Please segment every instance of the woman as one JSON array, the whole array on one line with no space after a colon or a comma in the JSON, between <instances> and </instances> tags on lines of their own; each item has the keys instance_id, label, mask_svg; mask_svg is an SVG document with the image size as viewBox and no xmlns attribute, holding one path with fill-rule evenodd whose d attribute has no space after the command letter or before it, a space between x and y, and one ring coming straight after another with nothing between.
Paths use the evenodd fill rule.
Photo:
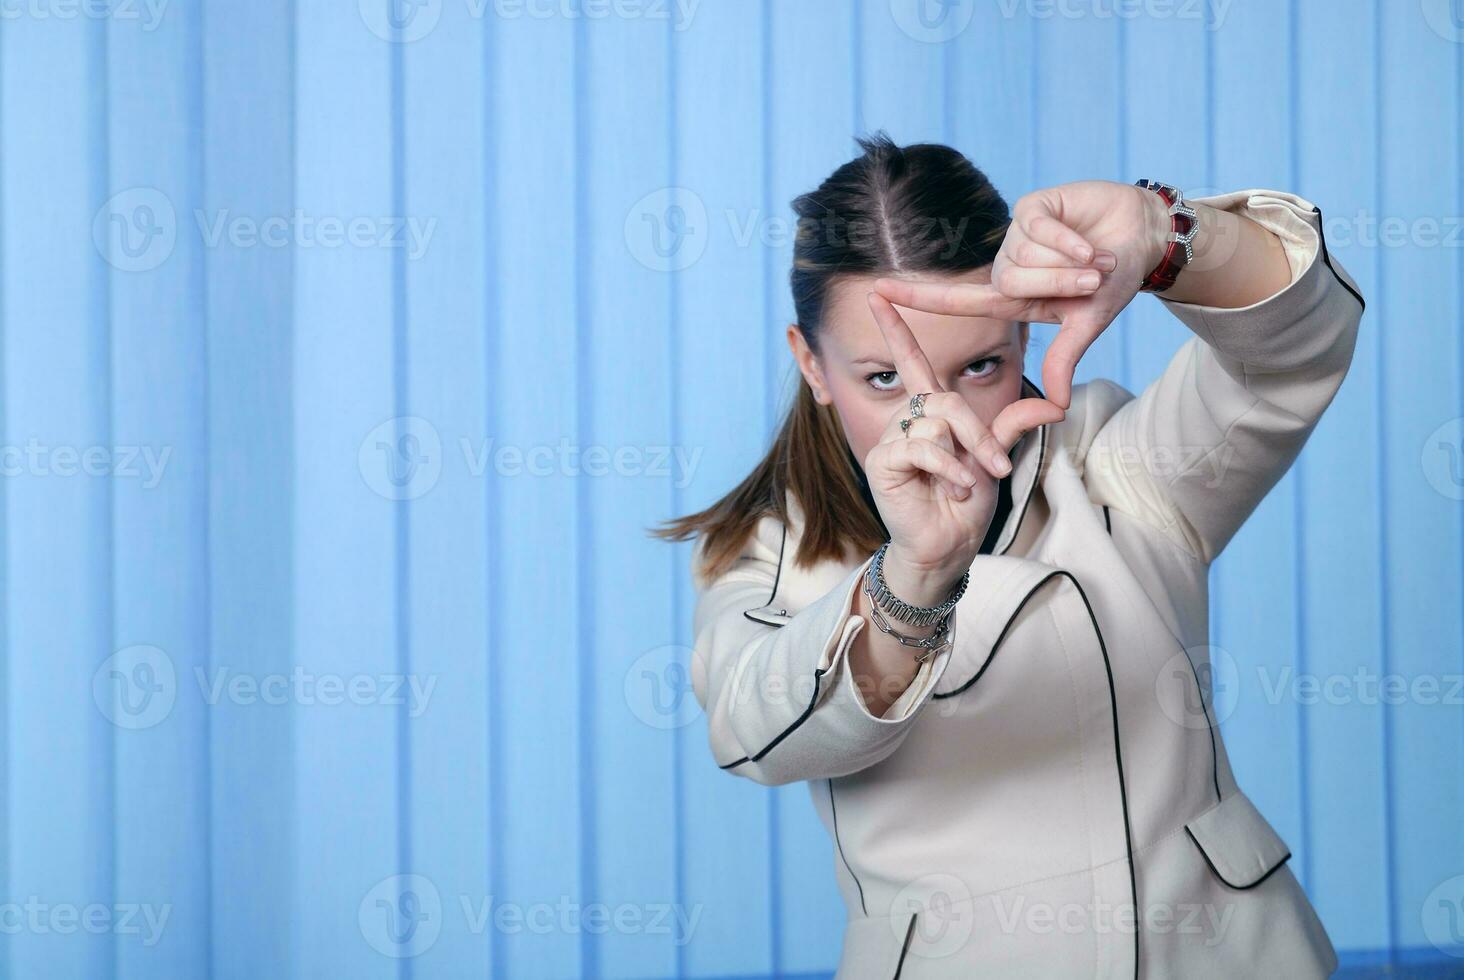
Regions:
<instances>
[{"instance_id":1,"label":"woman","mask_svg":"<svg viewBox=\"0 0 1464 980\"><path fill-rule=\"evenodd\" d=\"M948 146L896 146L881 134L794 206L801 220L791 279L798 321L786 333L802 376L797 399L765 460L727 497L659 532L673 539L696 535L693 689L708 717L711 753L722 770L772 786L804 779L833 842L835 873L849 913L838 977L1325 977L1338 963L1328 936L1287 865L1288 848L1237 785L1208 707L1208 566L1295 458L1348 371L1363 304L1356 287L1325 250L1320 212L1294 195L1256 189L1190 201L1165 185L1083 182L1037 191L1009 209L979 170ZM1152 291L1194 334L1139 397L1107 379L1072 385L1076 360L1139 291ZM1030 320L1061 324L1042 366L1044 393L1022 374Z\"/></svg>"}]
</instances>

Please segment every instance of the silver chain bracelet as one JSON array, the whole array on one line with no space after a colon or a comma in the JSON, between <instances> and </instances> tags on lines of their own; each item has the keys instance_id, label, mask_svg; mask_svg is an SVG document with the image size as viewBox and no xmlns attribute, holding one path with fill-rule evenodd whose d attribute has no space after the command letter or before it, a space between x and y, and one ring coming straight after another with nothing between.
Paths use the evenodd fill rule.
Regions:
<instances>
[{"instance_id":1,"label":"silver chain bracelet","mask_svg":"<svg viewBox=\"0 0 1464 980\"><path fill-rule=\"evenodd\" d=\"M890 542L886 541L876 552L864 576L863 591L870 597L873 616L877 626L888 635L895 637L901 644L926 650L926 654L918 659L922 662L933 652L948 641L950 615L969 584L969 568L964 574L948 598L939 605L928 607L915 606L900 599L891 592L882 575L882 562ZM895 631L889 623L890 617L904 624L921 627L937 625L938 629L930 637L913 637Z\"/></svg>"},{"instance_id":2,"label":"silver chain bracelet","mask_svg":"<svg viewBox=\"0 0 1464 980\"><path fill-rule=\"evenodd\" d=\"M886 541L877 551L865 574L865 585L867 593L891 618L912 626L930 626L945 618L963 595L969 583L969 568L965 572L948 598L939 605L928 607L915 606L900 599L889 590L882 573L882 562L891 541Z\"/></svg>"},{"instance_id":3,"label":"silver chain bracelet","mask_svg":"<svg viewBox=\"0 0 1464 980\"><path fill-rule=\"evenodd\" d=\"M924 650L914 658L918 663L923 663L936 653L942 650L949 645L950 630L949 625L950 617L942 620L936 632L928 637L915 637L897 632L891 627L878 606L871 606L872 617L877 627L884 633L893 637L903 645Z\"/></svg>"}]
</instances>

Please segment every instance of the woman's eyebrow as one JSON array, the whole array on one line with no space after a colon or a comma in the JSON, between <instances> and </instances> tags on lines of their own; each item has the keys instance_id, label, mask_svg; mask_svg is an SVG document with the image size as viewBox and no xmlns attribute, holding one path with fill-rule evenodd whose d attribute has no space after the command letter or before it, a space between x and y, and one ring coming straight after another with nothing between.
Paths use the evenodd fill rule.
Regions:
<instances>
[{"instance_id":1,"label":"woman's eyebrow","mask_svg":"<svg viewBox=\"0 0 1464 980\"><path fill-rule=\"evenodd\" d=\"M977 352L968 358L962 363L968 363L983 359L1006 348L1010 345L1010 341L1003 341ZM851 362L853 364L866 364L878 366L893 365L893 360L887 356L883 357L863 356Z\"/></svg>"}]
</instances>

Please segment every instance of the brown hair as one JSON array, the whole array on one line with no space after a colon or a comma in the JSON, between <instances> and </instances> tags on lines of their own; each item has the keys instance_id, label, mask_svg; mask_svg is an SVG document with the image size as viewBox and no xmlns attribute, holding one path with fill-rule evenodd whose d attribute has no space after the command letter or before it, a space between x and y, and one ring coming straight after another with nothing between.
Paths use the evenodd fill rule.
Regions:
<instances>
[{"instance_id":1,"label":"brown hair","mask_svg":"<svg viewBox=\"0 0 1464 980\"><path fill-rule=\"evenodd\" d=\"M833 286L847 277L929 272L958 273L991 265L1010 220L1008 206L985 175L960 153L947 145L923 143L899 147L883 131L857 139L863 154L838 167L816 190L800 195L791 204L798 217L790 282L798 325L812 352L819 353L823 312ZM803 527L794 565L808 567L826 558L845 559L849 549L871 554L888 537L859 463L851 451L834 407L817 403L806 380L800 377L796 398L765 456L738 486L704 510L665 522L652 535L677 542L700 534L700 565L692 574L712 580L733 565L762 516L771 515L788 524L787 492L793 492L803 513Z\"/></svg>"}]
</instances>

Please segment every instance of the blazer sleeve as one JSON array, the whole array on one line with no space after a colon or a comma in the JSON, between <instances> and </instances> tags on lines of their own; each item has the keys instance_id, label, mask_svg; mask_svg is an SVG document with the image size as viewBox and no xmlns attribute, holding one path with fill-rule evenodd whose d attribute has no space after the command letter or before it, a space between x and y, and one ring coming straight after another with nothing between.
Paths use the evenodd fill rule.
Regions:
<instances>
[{"instance_id":1,"label":"blazer sleeve","mask_svg":"<svg viewBox=\"0 0 1464 980\"><path fill-rule=\"evenodd\" d=\"M867 621L851 610L872 555L845 576L827 593L776 626L745 616L746 611L762 607L773 593L781 559L781 523L764 516L734 565L711 583L696 578L697 593L693 619L692 688L707 718L711 753L721 769L769 785L846 775L869 767L890 755L902 742L950 659L950 645L922 664L908 687L882 717L870 713L846 660L849 648ZM956 630L958 614L952 613L951 630Z\"/></svg>"},{"instance_id":2,"label":"blazer sleeve","mask_svg":"<svg viewBox=\"0 0 1464 980\"><path fill-rule=\"evenodd\" d=\"M1185 341L1164 370L1138 397L1106 378L1091 382L1101 424L1088 450L1083 470L1091 498L1158 528L1178 546L1202 562L1211 563L1290 466L1341 385L1352 358L1364 303L1356 284L1326 249L1321 211L1295 195L1269 190L1247 190L1197 200L1256 220L1281 238L1291 269L1291 283L1269 298L1245 308L1224 309L1159 299L1195 336Z\"/></svg>"}]
</instances>

